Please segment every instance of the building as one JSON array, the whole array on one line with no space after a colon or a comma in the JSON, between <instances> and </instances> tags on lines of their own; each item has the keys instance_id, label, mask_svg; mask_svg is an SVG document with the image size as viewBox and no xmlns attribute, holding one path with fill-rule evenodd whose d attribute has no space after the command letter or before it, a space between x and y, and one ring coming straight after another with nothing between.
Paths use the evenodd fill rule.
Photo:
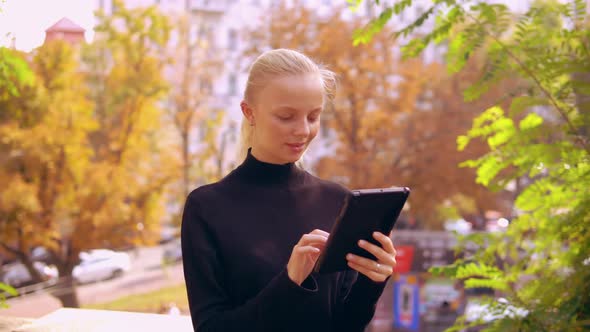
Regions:
<instances>
[{"instance_id":1,"label":"building","mask_svg":"<svg viewBox=\"0 0 590 332\"><path fill-rule=\"evenodd\" d=\"M47 29L45 31L46 34L45 39L45 43L54 40L64 40L74 45L82 43L85 41L85 29L84 29L69 19L64 17Z\"/></svg>"}]
</instances>

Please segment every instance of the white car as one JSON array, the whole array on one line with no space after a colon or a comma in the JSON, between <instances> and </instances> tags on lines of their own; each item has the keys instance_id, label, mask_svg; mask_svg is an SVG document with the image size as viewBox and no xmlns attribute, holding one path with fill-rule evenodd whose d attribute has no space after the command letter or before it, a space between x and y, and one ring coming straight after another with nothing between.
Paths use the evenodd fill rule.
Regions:
<instances>
[{"instance_id":1,"label":"white car","mask_svg":"<svg viewBox=\"0 0 590 332\"><path fill-rule=\"evenodd\" d=\"M23 263L18 262L18 263L11 264L3 267L4 274L3 272L2 282L17 288L23 286L32 284L32 277L26 267ZM56 281L59 275L58 270L55 266L46 264L42 262L34 261L33 266L41 275L44 281Z\"/></svg>"},{"instance_id":2,"label":"white car","mask_svg":"<svg viewBox=\"0 0 590 332\"><path fill-rule=\"evenodd\" d=\"M96 281L100 281L117 277L130 270L131 266L131 261L130 257L127 253L114 251L106 249L96 249L85 252L81 252L79 256L81 261L78 265L75 266L72 272L74 280L78 283L88 283Z\"/></svg>"}]
</instances>

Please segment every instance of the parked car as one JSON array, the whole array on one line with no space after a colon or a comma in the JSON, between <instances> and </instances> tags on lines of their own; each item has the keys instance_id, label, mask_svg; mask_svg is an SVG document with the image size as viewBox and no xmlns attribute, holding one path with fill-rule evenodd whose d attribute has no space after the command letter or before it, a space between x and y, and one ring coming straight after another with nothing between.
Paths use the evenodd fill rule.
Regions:
<instances>
[{"instance_id":1,"label":"parked car","mask_svg":"<svg viewBox=\"0 0 590 332\"><path fill-rule=\"evenodd\" d=\"M2 275L2 282L16 288L26 286L34 283L31 275L25 265L21 262L18 262L9 264L2 267L3 272ZM57 267L53 265L48 265L42 262L37 261L33 262L33 266L41 275L43 281L56 281L59 275Z\"/></svg>"},{"instance_id":2,"label":"parked car","mask_svg":"<svg viewBox=\"0 0 590 332\"><path fill-rule=\"evenodd\" d=\"M162 226L160 233L160 237L159 244L166 244L176 240L179 236L180 232L179 228L174 226L170 226L166 225L168 226Z\"/></svg>"},{"instance_id":3,"label":"parked car","mask_svg":"<svg viewBox=\"0 0 590 332\"><path fill-rule=\"evenodd\" d=\"M164 264L168 264L180 262L182 259L182 254L181 243L180 239L176 239L165 248L163 252L162 261Z\"/></svg>"},{"instance_id":4,"label":"parked car","mask_svg":"<svg viewBox=\"0 0 590 332\"><path fill-rule=\"evenodd\" d=\"M131 267L131 260L129 254L122 252L113 251L108 249L96 249L80 253L80 263L74 267L72 274L76 283L87 283L115 278L120 276L129 271Z\"/></svg>"}]
</instances>

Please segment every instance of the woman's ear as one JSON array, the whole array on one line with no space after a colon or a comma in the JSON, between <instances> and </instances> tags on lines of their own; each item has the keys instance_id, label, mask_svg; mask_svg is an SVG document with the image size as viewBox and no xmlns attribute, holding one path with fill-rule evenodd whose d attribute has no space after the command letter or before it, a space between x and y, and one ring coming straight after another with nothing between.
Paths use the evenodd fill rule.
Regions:
<instances>
[{"instance_id":1,"label":"woman's ear","mask_svg":"<svg viewBox=\"0 0 590 332\"><path fill-rule=\"evenodd\" d=\"M244 101L243 100L240 104L241 109L244 116L248 121L251 124L249 125L254 125L254 116L253 111L248 104Z\"/></svg>"}]
</instances>

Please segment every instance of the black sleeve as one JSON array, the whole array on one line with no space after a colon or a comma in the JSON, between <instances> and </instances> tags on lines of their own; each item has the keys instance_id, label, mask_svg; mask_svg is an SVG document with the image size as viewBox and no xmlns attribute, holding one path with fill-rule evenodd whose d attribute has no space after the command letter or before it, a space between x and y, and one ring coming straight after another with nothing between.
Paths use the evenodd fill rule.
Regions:
<instances>
[{"instance_id":1,"label":"black sleeve","mask_svg":"<svg viewBox=\"0 0 590 332\"><path fill-rule=\"evenodd\" d=\"M181 238L184 273L190 311L194 329L199 332L220 331L228 332L237 331L277 331L281 325L287 323L294 318L289 315L290 308L304 302L316 289L306 289L296 284L289 278L285 268L256 296L240 306L233 305L224 285L225 276L216 248L216 244L209 228L199 214L198 202L191 193L187 199L182 217Z\"/></svg>"},{"instance_id":2,"label":"black sleeve","mask_svg":"<svg viewBox=\"0 0 590 332\"><path fill-rule=\"evenodd\" d=\"M363 275L355 271L347 271L341 273L338 280L339 288L339 300L336 304L334 316L335 331L363 331L373 317L376 309L376 304L382 293L387 281L381 282L375 282Z\"/></svg>"}]
</instances>

